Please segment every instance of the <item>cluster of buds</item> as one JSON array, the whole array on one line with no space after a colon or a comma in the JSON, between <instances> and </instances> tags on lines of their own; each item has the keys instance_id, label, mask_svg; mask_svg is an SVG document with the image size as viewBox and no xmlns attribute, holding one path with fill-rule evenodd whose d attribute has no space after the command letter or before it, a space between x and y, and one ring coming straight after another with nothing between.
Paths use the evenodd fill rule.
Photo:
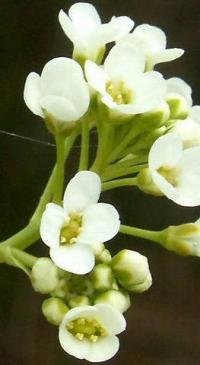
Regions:
<instances>
[{"instance_id":1,"label":"cluster of buds","mask_svg":"<svg viewBox=\"0 0 200 365\"><path fill-rule=\"evenodd\" d=\"M38 292L50 296L42 302L42 311L47 320L52 324L59 326L59 337L60 343L64 350L73 355L79 358L84 358L90 361L103 361L108 359L116 353L119 347L119 341L115 335L123 331L126 327L126 323L122 314L129 308L131 303L130 294L145 292L151 285L152 281L147 259L142 255L134 251L126 250L121 251L113 257L103 244L98 245L94 248L95 258L95 265L92 271L85 275L79 275L61 270L48 258L39 258L33 266L31 275L33 288ZM105 346L109 347L109 351L105 351ZM99 343L103 340L104 344Z\"/></svg>"}]
</instances>

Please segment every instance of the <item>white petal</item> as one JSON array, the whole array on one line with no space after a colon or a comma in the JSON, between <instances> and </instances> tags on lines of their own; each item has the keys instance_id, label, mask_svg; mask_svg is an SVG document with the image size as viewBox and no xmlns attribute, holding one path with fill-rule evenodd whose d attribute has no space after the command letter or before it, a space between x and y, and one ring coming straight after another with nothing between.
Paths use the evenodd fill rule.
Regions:
<instances>
[{"instance_id":1,"label":"white petal","mask_svg":"<svg viewBox=\"0 0 200 365\"><path fill-rule=\"evenodd\" d=\"M157 107L164 100L166 93L166 82L162 76L159 72L151 71L153 72L147 72L142 75L140 79L138 79L135 83L135 97L133 102L135 107L139 110L138 113L149 111Z\"/></svg>"},{"instance_id":2,"label":"white petal","mask_svg":"<svg viewBox=\"0 0 200 365\"><path fill-rule=\"evenodd\" d=\"M178 169L180 170L179 183L177 187L180 197L177 201L177 203L186 206L195 206L200 205L200 147L193 147L183 151L182 157L177 166Z\"/></svg>"},{"instance_id":3,"label":"white petal","mask_svg":"<svg viewBox=\"0 0 200 365\"><path fill-rule=\"evenodd\" d=\"M119 215L116 209L112 205L103 203L99 203L90 206L86 209L82 218L82 231L78 237L77 236L77 241L82 243L89 244L94 244L100 242L106 242L112 238L118 233L120 225Z\"/></svg>"},{"instance_id":4,"label":"white petal","mask_svg":"<svg viewBox=\"0 0 200 365\"><path fill-rule=\"evenodd\" d=\"M133 20L128 17L124 16L119 16L121 17L113 17L109 23L103 24L98 28L96 36L97 39L100 43L105 44L115 41L122 37L123 37L130 32L134 25L134 24Z\"/></svg>"},{"instance_id":5,"label":"white petal","mask_svg":"<svg viewBox=\"0 0 200 365\"><path fill-rule=\"evenodd\" d=\"M87 60L85 64L85 69L86 77L88 81L89 85L99 92L103 94L107 93L106 92L106 83L108 80L108 75L107 75L102 67L97 65L93 62L89 60Z\"/></svg>"},{"instance_id":6,"label":"white petal","mask_svg":"<svg viewBox=\"0 0 200 365\"><path fill-rule=\"evenodd\" d=\"M173 49L169 49L165 50L162 52L155 54L154 59L156 64L159 63L168 62L176 59L182 56L185 50L177 48L171 48Z\"/></svg>"},{"instance_id":7,"label":"white petal","mask_svg":"<svg viewBox=\"0 0 200 365\"><path fill-rule=\"evenodd\" d=\"M50 96L43 97L40 101L40 103L41 107L54 117L56 120L64 122L69 122L78 120L80 118L80 114L77 111L72 103L64 97L58 96L48 95Z\"/></svg>"},{"instance_id":8,"label":"white petal","mask_svg":"<svg viewBox=\"0 0 200 365\"><path fill-rule=\"evenodd\" d=\"M44 118L44 114L43 113L40 105L41 91L41 86L40 77L37 73L33 72L29 74L26 80L24 90L24 100L29 109L35 114L40 116Z\"/></svg>"},{"instance_id":9,"label":"white petal","mask_svg":"<svg viewBox=\"0 0 200 365\"><path fill-rule=\"evenodd\" d=\"M196 122L200 125L200 106L198 105L193 106L190 110L190 117Z\"/></svg>"},{"instance_id":10,"label":"white petal","mask_svg":"<svg viewBox=\"0 0 200 365\"><path fill-rule=\"evenodd\" d=\"M68 244L68 245L50 249L50 256L51 258L58 267L66 271L81 275L89 272L93 269L95 262L94 253L93 255L92 251L88 245L78 244L71 244L73 245Z\"/></svg>"},{"instance_id":11,"label":"white petal","mask_svg":"<svg viewBox=\"0 0 200 365\"><path fill-rule=\"evenodd\" d=\"M188 103L189 106L193 105L192 104L192 97L191 99L192 90L190 86L183 80L179 78L173 77L175 78L171 78L166 81L167 83L167 92L168 94L172 93L176 93L184 97Z\"/></svg>"},{"instance_id":12,"label":"white petal","mask_svg":"<svg viewBox=\"0 0 200 365\"><path fill-rule=\"evenodd\" d=\"M64 322L63 322L60 327L59 330L59 340L60 344L64 351L71 355L76 357L79 359L85 359L85 357L89 350L89 344L87 339L80 341L77 339L69 332L66 329Z\"/></svg>"},{"instance_id":13,"label":"white petal","mask_svg":"<svg viewBox=\"0 0 200 365\"><path fill-rule=\"evenodd\" d=\"M104 64L105 71L109 76L112 80L130 82L143 73L145 66L145 59L143 53L138 50L134 45L127 43L119 43L112 48L107 57Z\"/></svg>"},{"instance_id":14,"label":"white petal","mask_svg":"<svg viewBox=\"0 0 200 365\"><path fill-rule=\"evenodd\" d=\"M92 4L86 3L77 3L73 5L72 5L69 10L69 16L74 23L80 28L80 32L81 32L83 28L83 32L87 31L91 31L94 27L101 24L101 20L95 8Z\"/></svg>"},{"instance_id":15,"label":"white petal","mask_svg":"<svg viewBox=\"0 0 200 365\"><path fill-rule=\"evenodd\" d=\"M83 76L83 72L80 65L75 61L71 59L63 57L58 57L60 58L55 58L49 61L44 67L41 76L41 82L42 92L44 95L54 95L66 97L76 105L77 101L76 102L77 94L77 88L78 82L81 82L81 86L82 88Z\"/></svg>"},{"instance_id":16,"label":"white petal","mask_svg":"<svg viewBox=\"0 0 200 365\"><path fill-rule=\"evenodd\" d=\"M88 171L81 171L76 174L70 181L65 191L63 202L64 208L66 212L70 212L76 210L82 212L88 206L97 202L99 198L101 190L101 181L99 176L95 173Z\"/></svg>"},{"instance_id":17,"label":"white petal","mask_svg":"<svg viewBox=\"0 0 200 365\"><path fill-rule=\"evenodd\" d=\"M200 123L197 122L192 119L188 118L184 120L178 120L175 125L171 130L171 132L173 132L179 135L181 138L183 142L184 148L186 148L196 146L200 146Z\"/></svg>"},{"instance_id":18,"label":"white petal","mask_svg":"<svg viewBox=\"0 0 200 365\"><path fill-rule=\"evenodd\" d=\"M58 18L61 26L64 32L73 43L77 43L77 42L81 41L80 36L80 35L76 26L70 19L66 13L62 10L59 13Z\"/></svg>"},{"instance_id":19,"label":"white petal","mask_svg":"<svg viewBox=\"0 0 200 365\"><path fill-rule=\"evenodd\" d=\"M88 344L90 345L87 353L85 357L85 359L91 362L100 362L108 360L114 356L117 352L119 348L119 339L115 336L108 336L100 338L96 343L92 343Z\"/></svg>"},{"instance_id":20,"label":"white petal","mask_svg":"<svg viewBox=\"0 0 200 365\"><path fill-rule=\"evenodd\" d=\"M97 304L95 305L98 315L97 313L96 317L102 325L109 333L109 335L115 335L120 333L124 331L126 327L126 321L122 313L120 312L114 307L108 304Z\"/></svg>"},{"instance_id":21,"label":"white petal","mask_svg":"<svg viewBox=\"0 0 200 365\"><path fill-rule=\"evenodd\" d=\"M50 247L58 247L60 242L60 231L64 223L67 218L66 214L63 209L60 206L53 203L48 203L50 204L47 204L46 208L42 216L40 227L40 232L41 238L46 245Z\"/></svg>"},{"instance_id":22,"label":"white petal","mask_svg":"<svg viewBox=\"0 0 200 365\"><path fill-rule=\"evenodd\" d=\"M182 155L182 143L181 138L177 135L173 133L169 133L157 139L154 143L150 151L149 156L149 167L150 171L159 169L160 167L165 166L172 167L176 166Z\"/></svg>"},{"instance_id":23,"label":"white petal","mask_svg":"<svg viewBox=\"0 0 200 365\"><path fill-rule=\"evenodd\" d=\"M146 50L153 52L160 50L164 50L166 46L166 38L165 34L160 28L147 24L143 24L139 26L138 26L134 29L133 36L141 41L143 45L146 44Z\"/></svg>"}]
</instances>

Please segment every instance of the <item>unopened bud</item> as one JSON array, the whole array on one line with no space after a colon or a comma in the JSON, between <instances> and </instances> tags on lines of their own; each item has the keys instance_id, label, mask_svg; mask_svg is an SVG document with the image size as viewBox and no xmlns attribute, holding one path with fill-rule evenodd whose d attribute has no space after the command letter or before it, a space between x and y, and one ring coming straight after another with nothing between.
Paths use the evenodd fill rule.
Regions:
<instances>
[{"instance_id":1,"label":"unopened bud","mask_svg":"<svg viewBox=\"0 0 200 365\"><path fill-rule=\"evenodd\" d=\"M137 184L138 188L148 194L156 196L163 196L163 194L158 188L154 182L151 175L149 168L145 168L141 170L137 176Z\"/></svg>"},{"instance_id":2,"label":"unopened bud","mask_svg":"<svg viewBox=\"0 0 200 365\"><path fill-rule=\"evenodd\" d=\"M62 321L63 317L67 312L69 310L68 306L60 299L51 297L53 298L49 298L43 301L42 306L42 311L44 315L48 321L49 322L54 325L59 325Z\"/></svg>"},{"instance_id":3,"label":"unopened bud","mask_svg":"<svg viewBox=\"0 0 200 365\"><path fill-rule=\"evenodd\" d=\"M57 286L59 281L58 273L59 273L58 269L54 263L52 262L50 258L49 258L41 257L43 258L39 258L33 266L31 275L31 279L33 287L36 291L40 293L45 294L49 293L56 289Z\"/></svg>"},{"instance_id":4,"label":"unopened bud","mask_svg":"<svg viewBox=\"0 0 200 365\"><path fill-rule=\"evenodd\" d=\"M109 290L99 294L95 299L94 304L104 303L105 304L109 304L113 306L117 309L122 313L126 311L130 306L130 298L127 292L123 291L113 290Z\"/></svg>"},{"instance_id":5,"label":"unopened bud","mask_svg":"<svg viewBox=\"0 0 200 365\"><path fill-rule=\"evenodd\" d=\"M75 296L71 298L68 302L68 303L71 308L75 308L76 307L90 305L90 302L88 297L83 295L81 297L81 295L79 296Z\"/></svg>"},{"instance_id":6,"label":"unopened bud","mask_svg":"<svg viewBox=\"0 0 200 365\"><path fill-rule=\"evenodd\" d=\"M141 115L137 116L137 121L140 122L145 123L144 126L145 129L152 129L152 127L158 127L162 125L169 119L170 115L170 109L168 104L164 101L157 107L157 108L152 111L140 114Z\"/></svg>"},{"instance_id":7,"label":"unopened bud","mask_svg":"<svg viewBox=\"0 0 200 365\"><path fill-rule=\"evenodd\" d=\"M98 290L103 290L103 291L111 288L113 283L113 274L111 269L108 265L101 263L103 264L97 264L93 270L91 274L91 279L95 289Z\"/></svg>"},{"instance_id":8,"label":"unopened bud","mask_svg":"<svg viewBox=\"0 0 200 365\"><path fill-rule=\"evenodd\" d=\"M111 266L115 275L119 281L122 286L128 290L137 292L141 292L147 290L151 286L152 282L151 276L148 263L147 258L137 252L130 250L124 249L114 256L111 262Z\"/></svg>"},{"instance_id":9,"label":"unopened bud","mask_svg":"<svg viewBox=\"0 0 200 365\"><path fill-rule=\"evenodd\" d=\"M61 278L63 279L60 279L58 283L56 288L55 289L51 294L56 297L63 298L65 297L69 290L69 285L68 287L67 280L65 278Z\"/></svg>"},{"instance_id":10,"label":"unopened bud","mask_svg":"<svg viewBox=\"0 0 200 365\"><path fill-rule=\"evenodd\" d=\"M178 94L174 93L170 93L166 100L169 106L170 110L170 119L185 119L188 117L189 111L190 108L186 99L182 96Z\"/></svg>"},{"instance_id":11,"label":"unopened bud","mask_svg":"<svg viewBox=\"0 0 200 365\"><path fill-rule=\"evenodd\" d=\"M161 232L162 241L161 244L166 248L180 255L187 256L200 256L200 222L198 221L195 223L188 223L176 226L170 226L166 229Z\"/></svg>"}]
</instances>

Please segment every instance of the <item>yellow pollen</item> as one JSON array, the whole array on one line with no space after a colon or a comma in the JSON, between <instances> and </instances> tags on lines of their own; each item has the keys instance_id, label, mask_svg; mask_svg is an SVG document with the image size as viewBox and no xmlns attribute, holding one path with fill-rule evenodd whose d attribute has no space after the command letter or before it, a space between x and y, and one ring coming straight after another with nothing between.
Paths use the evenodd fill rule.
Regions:
<instances>
[{"instance_id":1,"label":"yellow pollen","mask_svg":"<svg viewBox=\"0 0 200 365\"><path fill-rule=\"evenodd\" d=\"M69 322L66 326L66 329L75 337L79 340L81 341L86 338L89 342L93 342L93 343L97 342L99 338L104 337L108 335L106 329L103 327L101 325L96 319L89 319L81 317Z\"/></svg>"},{"instance_id":2,"label":"yellow pollen","mask_svg":"<svg viewBox=\"0 0 200 365\"><path fill-rule=\"evenodd\" d=\"M106 90L108 94L110 94L115 102L120 105L121 104L129 104L133 98L133 91L127 88L124 81L120 81L117 85L112 85L114 84L110 81L108 81L106 86Z\"/></svg>"},{"instance_id":3,"label":"yellow pollen","mask_svg":"<svg viewBox=\"0 0 200 365\"><path fill-rule=\"evenodd\" d=\"M69 215L68 220L67 218L66 222L61 231L60 238L60 243L63 244L72 244L76 243L76 241L77 237L80 233L82 221L82 213L76 212L77 211L72 211Z\"/></svg>"}]
</instances>

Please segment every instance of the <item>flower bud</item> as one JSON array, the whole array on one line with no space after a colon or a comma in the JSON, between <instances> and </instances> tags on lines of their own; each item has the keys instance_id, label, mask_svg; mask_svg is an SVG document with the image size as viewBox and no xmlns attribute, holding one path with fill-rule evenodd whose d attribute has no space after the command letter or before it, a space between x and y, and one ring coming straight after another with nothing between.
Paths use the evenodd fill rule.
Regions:
<instances>
[{"instance_id":1,"label":"flower bud","mask_svg":"<svg viewBox=\"0 0 200 365\"><path fill-rule=\"evenodd\" d=\"M95 244L97 245L92 245L94 246L93 251L95 255L96 261L101 263L105 263L105 264L109 263L111 259L111 255L108 249L105 248L104 244Z\"/></svg>"},{"instance_id":2,"label":"flower bud","mask_svg":"<svg viewBox=\"0 0 200 365\"><path fill-rule=\"evenodd\" d=\"M71 308L73 308L81 306L90 305L90 302L88 297L83 295L82 296L80 295L81 296L76 296L71 298L68 303Z\"/></svg>"},{"instance_id":3,"label":"flower bud","mask_svg":"<svg viewBox=\"0 0 200 365\"><path fill-rule=\"evenodd\" d=\"M105 304L109 304L113 306L117 309L122 313L126 311L130 306L130 298L127 292L123 291L113 290L109 290L99 294L95 299L94 304L104 303Z\"/></svg>"},{"instance_id":4,"label":"flower bud","mask_svg":"<svg viewBox=\"0 0 200 365\"><path fill-rule=\"evenodd\" d=\"M166 248L169 250L173 251L178 254L185 256L200 256L200 224L198 220L197 222L193 223L188 223L176 226L169 226L167 229L163 230L161 234L162 240L161 244Z\"/></svg>"},{"instance_id":5,"label":"flower bud","mask_svg":"<svg viewBox=\"0 0 200 365\"><path fill-rule=\"evenodd\" d=\"M170 94L167 98L167 100L166 100L169 106L170 110L170 119L186 119L188 116L190 107L186 99L182 96L178 94L173 93L175 94L170 93Z\"/></svg>"},{"instance_id":6,"label":"flower bud","mask_svg":"<svg viewBox=\"0 0 200 365\"><path fill-rule=\"evenodd\" d=\"M148 194L156 196L162 196L164 195L158 188L154 182L151 175L149 168L145 168L141 170L137 176L137 184L138 188Z\"/></svg>"},{"instance_id":7,"label":"flower bud","mask_svg":"<svg viewBox=\"0 0 200 365\"><path fill-rule=\"evenodd\" d=\"M56 289L57 286L59 282L58 272L58 268L56 266L51 260L50 258L42 257L43 258L39 258L33 266L31 275L31 279L34 290L40 293L45 294L49 293Z\"/></svg>"},{"instance_id":8,"label":"flower bud","mask_svg":"<svg viewBox=\"0 0 200 365\"><path fill-rule=\"evenodd\" d=\"M49 298L43 301L42 306L42 311L44 315L48 321L49 322L54 325L58 325L60 324L62 320L64 315L66 314L69 309L67 306L61 299L52 297L53 298Z\"/></svg>"},{"instance_id":9,"label":"flower bud","mask_svg":"<svg viewBox=\"0 0 200 365\"><path fill-rule=\"evenodd\" d=\"M111 266L115 275L119 281L122 286L128 290L138 292L142 292L146 290L151 286L152 282L148 262L146 257L142 255L137 252L125 249L114 256L111 262Z\"/></svg>"},{"instance_id":10,"label":"flower bud","mask_svg":"<svg viewBox=\"0 0 200 365\"><path fill-rule=\"evenodd\" d=\"M101 264L97 264L93 270L91 274L91 279L95 289L98 290L103 290L103 291L107 290L111 288L113 283L113 274L111 268L107 265L103 263Z\"/></svg>"},{"instance_id":11,"label":"flower bud","mask_svg":"<svg viewBox=\"0 0 200 365\"><path fill-rule=\"evenodd\" d=\"M143 113L138 116L136 118L138 122L140 122L144 123L144 129L152 129L152 127L158 127L164 124L169 118L170 114L170 110L169 105L165 102L163 101L157 108L152 111Z\"/></svg>"},{"instance_id":12,"label":"flower bud","mask_svg":"<svg viewBox=\"0 0 200 365\"><path fill-rule=\"evenodd\" d=\"M69 288L68 283L67 285L67 280L65 278L61 278L63 279L60 279L57 286L53 292L51 294L56 297L63 298L65 297L68 292Z\"/></svg>"}]
</instances>

